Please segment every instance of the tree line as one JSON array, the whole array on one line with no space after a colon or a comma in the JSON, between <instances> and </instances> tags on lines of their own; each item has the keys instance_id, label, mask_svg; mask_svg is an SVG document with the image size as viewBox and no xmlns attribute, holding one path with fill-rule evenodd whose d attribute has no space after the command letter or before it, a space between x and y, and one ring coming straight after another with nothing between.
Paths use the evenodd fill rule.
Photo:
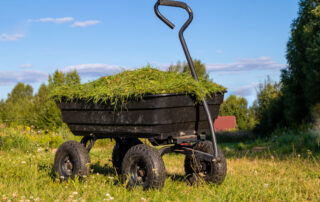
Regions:
<instances>
[{"instance_id":1,"label":"tree line","mask_svg":"<svg viewBox=\"0 0 320 202\"><path fill-rule=\"evenodd\" d=\"M80 83L80 77L76 71L65 73L58 71L57 70L54 74L49 76L48 80L48 84L42 84L36 94L34 94L32 86L22 83L17 83L5 101L3 100L0 101L0 122L1 122L9 126L22 125L29 126L33 126L39 129L46 129L55 130L62 126L62 123L60 111L57 107L55 102L50 98L50 93L53 87L57 85L68 84Z\"/></svg>"}]
</instances>

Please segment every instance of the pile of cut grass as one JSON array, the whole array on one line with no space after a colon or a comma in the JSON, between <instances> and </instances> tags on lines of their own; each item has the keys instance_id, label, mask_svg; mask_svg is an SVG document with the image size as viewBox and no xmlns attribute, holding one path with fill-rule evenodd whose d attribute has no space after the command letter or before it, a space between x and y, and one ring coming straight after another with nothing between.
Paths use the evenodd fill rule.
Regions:
<instances>
[{"instance_id":1,"label":"pile of cut grass","mask_svg":"<svg viewBox=\"0 0 320 202\"><path fill-rule=\"evenodd\" d=\"M196 97L196 101L200 101L205 97L211 97L212 94L219 92L223 93L227 90L222 86L200 77L200 82L195 81L190 74L186 73L166 72L149 67L145 67L132 71L124 71L118 74L111 76L102 77L94 81L85 84L65 85L56 86L52 92L52 97L57 101L65 100L69 101L84 100L96 103L99 102L105 102L115 106L126 103L127 100L132 99L138 100L143 98L144 95L167 94L188 94Z\"/></svg>"}]
</instances>

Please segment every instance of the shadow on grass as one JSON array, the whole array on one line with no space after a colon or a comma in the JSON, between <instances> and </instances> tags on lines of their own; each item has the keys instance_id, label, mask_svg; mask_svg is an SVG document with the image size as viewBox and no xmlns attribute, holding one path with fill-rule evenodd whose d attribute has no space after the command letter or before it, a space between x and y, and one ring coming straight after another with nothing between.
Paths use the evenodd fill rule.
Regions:
<instances>
[{"instance_id":1,"label":"shadow on grass","mask_svg":"<svg viewBox=\"0 0 320 202\"><path fill-rule=\"evenodd\" d=\"M185 175L175 174L167 174L167 178L169 178L173 181L180 182L187 182L186 176Z\"/></svg>"},{"instance_id":2,"label":"shadow on grass","mask_svg":"<svg viewBox=\"0 0 320 202\"><path fill-rule=\"evenodd\" d=\"M99 160L98 162L97 162L93 164L91 164L91 169L93 170L93 174L98 174L96 173L103 174L105 176L107 176L112 175L117 176L116 170L111 166L110 166L107 164L106 163L103 167L100 162Z\"/></svg>"}]
</instances>

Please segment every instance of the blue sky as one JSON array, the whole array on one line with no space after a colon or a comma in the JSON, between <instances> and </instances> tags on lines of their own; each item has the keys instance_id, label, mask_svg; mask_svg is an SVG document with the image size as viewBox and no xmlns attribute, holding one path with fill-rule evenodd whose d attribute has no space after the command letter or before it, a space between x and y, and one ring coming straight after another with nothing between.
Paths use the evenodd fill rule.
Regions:
<instances>
[{"instance_id":1,"label":"blue sky","mask_svg":"<svg viewBox=\"0 0 320 202\"><path fill-rule=\"evenodd\" d=\"M101 0L90 1L68 0L43 1L31 0L26 1L14 0L1 0L0 5L0 99L5 99L17 82L23 82L31 84L36 90L42 82L46 82L48 75L58 69L62 71L77 69L81 75L83 81L92 80L101 76L118 72L123 68L138 68L149 63L155 67L164 69L172 63L184 60L184 55L178 39L178 29L187 18L187 13L183 9L162 7L161 12L176 24L177 28L172 31L155 16L153 9L155 0L125 0L121 1ZM275 81L279 81L280 69L286 67L286 44L290 35L290 26L298 11L298 0L271 0L265 1L243 0L218 1L214 0L186 0L194 12L194 20L185 35L192 57L199 59L206 64L211 78L215 81L227 87L229 94L233 93L247 98L250 104L255 98L257 85L265 80L268 75Z\"/></svg>"}]
</instances>

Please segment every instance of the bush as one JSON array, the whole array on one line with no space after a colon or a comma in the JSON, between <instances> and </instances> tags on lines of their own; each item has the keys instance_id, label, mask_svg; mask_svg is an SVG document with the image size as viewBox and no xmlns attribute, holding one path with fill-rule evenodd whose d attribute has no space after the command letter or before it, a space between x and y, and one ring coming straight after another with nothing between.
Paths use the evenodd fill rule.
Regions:
<instances>
[{"instance_id":1,"label":"bush","mask_svg":"<svg viewBox=\"0 0 320 202\"><path fill-rule=\"evenodd\" d=\"M291 153L295 152L300 153L307 153L311 151L315 152L319 152L320 150L320 133L315 133L309 130L301 129L299 130L301 131L287 130L282 130L284 129L277 131L274 133L270 143L272 147L277 147L280 153ZM303 126L306 127L308 126Z\"/></svg>"},{"instance_id":2,"label":"bush","mask_svg":"<svg viewBox=\"0 0 320 202\"><path fill-rule=\"evenodd\" d=\"M283 120L283 103L281 89L281 83L272 82L270 78L268 77L263 84L259 84L257 95L257 99L254 103L251 109L258 123L255 127L254 131L257 135L261 137L265 137L270 136L275 129L279 127L283 127L285 124Z\"/></svg>"},{"instance_id":3,"label":"bush","mask_svg":"<svg viewBox=\"0 0 320 202\"><path fill-rule=\"evenodd\" d=\"M36 130L30 127L19 126L14 128L8 127L3 128L0 132L0 150L10 151L15 150L26 152L34 152L38 150L42 150L52 148L56 148L64 142L65 140L74 139L74 138L68 129L64 128L59 129L59 132L46 131L40 130Z\"/></svg>"}]
</instances>

